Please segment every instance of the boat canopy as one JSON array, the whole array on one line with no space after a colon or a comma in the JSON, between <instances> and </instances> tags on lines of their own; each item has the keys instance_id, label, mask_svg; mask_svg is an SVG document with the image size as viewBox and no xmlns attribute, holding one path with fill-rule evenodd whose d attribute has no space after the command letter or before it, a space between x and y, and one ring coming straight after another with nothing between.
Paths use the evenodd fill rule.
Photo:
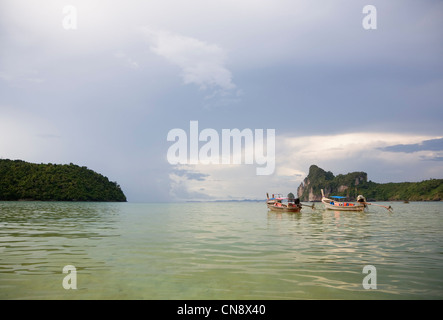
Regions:
<instances>
[{"instance_id":1,"label":"boat canopy","mask_svg":"<svg viewBox=\"0 0 443 320\"><path fill-rule=\"evenodd\" d=\"M341 196L328 196L331 198L341 199L345 199L347 197Z\"/></svg>"},{"instance_id":2,"label":"boat canopy","mask_svg":"<svg viewBox=\"0 0 443 320\"><path fill-rule=\"evenodd\" d=\"M281 197L277 197L275 198L271 198L268 200L296 200L299 198L293 198Z\"/></svg>"}]
</instances>

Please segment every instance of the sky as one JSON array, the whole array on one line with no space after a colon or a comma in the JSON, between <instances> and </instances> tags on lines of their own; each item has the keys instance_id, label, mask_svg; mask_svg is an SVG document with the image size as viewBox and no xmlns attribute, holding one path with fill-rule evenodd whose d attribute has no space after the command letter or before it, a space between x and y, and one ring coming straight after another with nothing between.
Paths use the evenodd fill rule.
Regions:
<instances>
[{"instance_id":1,"label":"sky","mask_svg":"<svg viewBox=\"0 0 443 320\"><path fill-rule=\"evenodd\" d=\"M313 163L336 175L356 171L367 171L369 180L380 183L414 181L443 177L443 2L435 0L412 1L408 0L375 1L345 0L314 1L302 0L150 0L105 1L93 0L0 0L0 158L40 163L78 164L98 172L119 183L130 202L159 202L201 200L263 199L267 193L295 193ZM224 130L251 130L255 144L243 144L244 159L239 163L206 163L191 160L191 145L199 150L210 145L222 150ZM259 176L257 168L264 167L257 157L257 132L264 131L264 155L272 155L271 149L275 149L275 164L271 173ZM187 148L188 162L171 163L167 152L180 144ZM183 132L186 140L177 137L168 139L170 132ZM266 144L270 132L275 132L274 146ZM200 132L212 133L211 139L203 140ZM197 137L192 131L191 123L198 123ZM252 163L245 160L249 151L254 155Z\"/></svg>"}]
</instances>

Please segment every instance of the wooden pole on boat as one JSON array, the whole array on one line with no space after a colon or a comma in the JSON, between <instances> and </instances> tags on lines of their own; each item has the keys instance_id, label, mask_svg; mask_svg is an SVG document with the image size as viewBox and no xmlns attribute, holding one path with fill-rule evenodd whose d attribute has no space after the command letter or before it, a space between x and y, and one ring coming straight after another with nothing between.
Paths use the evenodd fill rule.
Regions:
<instances>
[{"instance_id":1,"label":"wooden pole on boat","mask_svg":"<svg viewBox=\"0 0 443 320\"><path fill-rule=\"evenodd\" d=\"M304 204L300 203L302 206L310 207L310 208L314 210L315 208L315 204L309 205Z\"/></svg>"},{"instance_id":2,"label":"wooden pole on boat","mask_svg":"<svg viewBox=\"0 0 443 320\"><path fill-rule=\"evenodd\" d=\"M393 208L390 206L387 207L387 206L380 205L366 202L364 203L368 205L373 205L382 207L386 209L391 212L393 211Z\"/></svg>"}]
</instances>

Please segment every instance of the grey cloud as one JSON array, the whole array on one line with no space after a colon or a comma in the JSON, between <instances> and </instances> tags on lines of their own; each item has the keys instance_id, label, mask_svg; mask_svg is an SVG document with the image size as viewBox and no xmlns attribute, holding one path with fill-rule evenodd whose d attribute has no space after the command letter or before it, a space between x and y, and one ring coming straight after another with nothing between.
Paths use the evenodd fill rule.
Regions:
<instances>
[{"instance_id":1,"label":"grey cloud","mask_svg":"<svg viewBox=\"0 0 443 320\"><path fill-rule=\"evenodd\" d=\"M172 172L178 176L187 178L188 180L205 181L208 176L209 178L209 174L205 174L182 169L177 169Z\"/></svg>"},{"instance_id":2,"label":"grey cloud","mask_svg":"<svg viewBox=\"0 0 443 320\"><path fill-rule=\"evenodd\" d=\"M443 156L433 156L427 157L423 156L419 158L421 158L421 160L426 161L443 161Z\"/></svg>"},{"instance_id":3,"label":"grey cloud","mask_svg":"<svg viewBox=\"0 0 443 320\"><path fill-rule=\"evenodd\" d=\"M443 151L443 138L441 138L437 139L425 140L419 143L413 144L401 144L380 148L380 150L385 151L392 152L396 152L411 153L421 151Z\"/></svg>"}]
</instances>

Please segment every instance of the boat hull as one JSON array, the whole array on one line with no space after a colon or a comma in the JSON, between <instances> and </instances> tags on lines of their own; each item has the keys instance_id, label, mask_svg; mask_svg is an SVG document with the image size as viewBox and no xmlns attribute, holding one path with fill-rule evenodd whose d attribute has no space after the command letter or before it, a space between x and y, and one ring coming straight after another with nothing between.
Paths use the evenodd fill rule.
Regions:
<instances>
[{"instance_id":1,"label":"boat hull","mask_svg":"<svg viewBox=\"0 0 443 320\"><path fill-rule=\"evenodd\" d=\"M365 210L366 209L366 205L357 203L358 204L335 202L330 199L325 199L325 198L321 200L323 204L325 208L325 209L329 210L342 211L354 211L361 212ZM335 204L331 204L332 201Z\"/></svg>"},{"instance_id":2,"label":"boat hull","mask_svg":"<svg viewBox=\"0 0 443 320\"><path fill-rule=\"evenodd\" d=\"M291 207L281 206L277 206L273 204L267 204L268 209L275 212L291 212L296 213L301 211L301 207L297 206Z\"/></svg>"}]
</instances>

